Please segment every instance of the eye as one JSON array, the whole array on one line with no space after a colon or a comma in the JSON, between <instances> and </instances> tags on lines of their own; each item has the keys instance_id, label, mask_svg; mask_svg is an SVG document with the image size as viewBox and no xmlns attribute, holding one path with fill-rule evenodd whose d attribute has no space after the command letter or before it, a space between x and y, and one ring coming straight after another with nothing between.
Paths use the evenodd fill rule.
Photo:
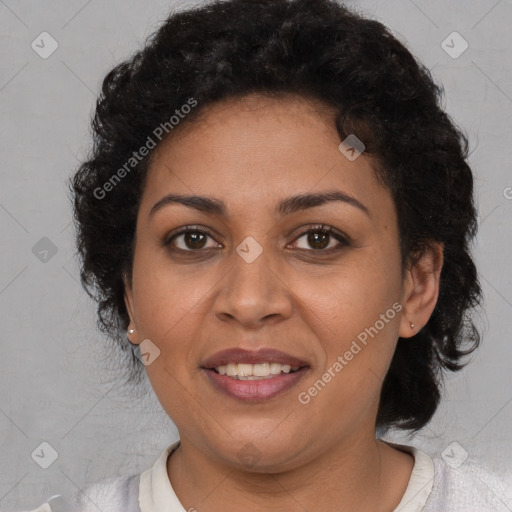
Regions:
<instances>
[{"instance_id":1,"label":"eye","mask_svg":"<svg viewBox=\"0 0 512 512\"><path fill-rule=\"evenodd\" d=\"M296 245L300 239L305 238L305 243L315 251L328 252L334 249L335 250L349 245L348 237L344 235L344 234L329 226L319 225L309 229L301 234L295 241ZM296 248L309 250L307 247L298 247ZM330 242L334 242L336 239L338 243L330 244Z\"/></svg>"},{"instance_id":2,"label":"eye","mask_svg":"<svg viewBox=\"0 0 512 512\"><path fill-rule=\"evenodd\" d=\"M164 243L165 246L171 246L178 251L191 252L196 252L209 249L218 248L219 244L214 244L207 247L207 242L210 237L213 241L213 233L207 228L200 226L185 226L178 231L172 234ZM350 245L348 237L331 226L319 225L311 228L304 232L295 239L294 244L297 245L300 240L304 237L306 243L313 251L328 252ZM305 247L295 246L302 250L312 250ZM336 240L339 243L331 243Z\"/></svg>"},{"instance_id":3,"label":"eye","mask_svg":"<svg viewBox=\"0 0 512 512\"><path fill-rule=\"evenodd\" d=\"M191 252L218 247L218 245L214 245L210 247L206 246L207 239L212 237L211 231L206 228L197 226L186 226L174 234L164 242L164 245L171 245L175 248L182 251Z\"/></svg>"}]
</instances>

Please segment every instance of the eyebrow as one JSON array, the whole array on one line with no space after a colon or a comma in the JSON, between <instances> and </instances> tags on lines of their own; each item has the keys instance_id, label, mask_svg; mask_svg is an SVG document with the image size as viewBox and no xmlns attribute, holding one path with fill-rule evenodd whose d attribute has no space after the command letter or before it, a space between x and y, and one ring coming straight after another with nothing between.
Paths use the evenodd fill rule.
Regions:
<instances>
[{"instance_id":1,"label":"eyebrow","mask_svg":"<svg viewBox=\"0 0 512 512\"><path fill-rule=\"evenodd\" d=\"M371 216L369 209L354 197L338 190L317 193L299 194L284 199L275 207L275 214L281 216L288 215L295 212L337 201L351 205L363 211L366 215ZM188 195L168 194L155 203L149 213L149 217L153 216L157 211L170 204L181 204L188 207L193 208L201 212L207 213L227 218L227 209L225 203L212 197L193 195Z\"/></svg>"}]
</instances>

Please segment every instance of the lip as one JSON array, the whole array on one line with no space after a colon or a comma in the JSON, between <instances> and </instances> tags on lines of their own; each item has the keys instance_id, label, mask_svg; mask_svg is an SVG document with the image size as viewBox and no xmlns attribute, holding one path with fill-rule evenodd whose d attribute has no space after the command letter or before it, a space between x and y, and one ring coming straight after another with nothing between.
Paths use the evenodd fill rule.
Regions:
<instances>
[{"instance_id":1,"label":"lip","mask_svg":"<svg viewBox=\"0 0 512 512\"><path fill-rule=\"evenodd\" d=\"M292 367L297 367L310 366L307 362L289 354L270 348L265 348L255 351L251 351L240 348L233 348L218 352L206 360L201 364L201 368L206 369L210 369L230 363L255 364L267 362L272 362L279 363L284 365L288 364Z\"/></svg>"},{"instance_id":2,"label":"lip","mask_svg":"<svg viewBox=\"0 0 512 512\"><path fill-rule=\"evenodd\" d=\"M289 390L296 385L304 376L309 371L309 367L302 366L297 372L286 374L282 374L259 380L240 380L216 373L214 370L203 368L202 370L206 375L210 382L216 389L233 398L248 402L256 402L268 400Z\"/></svg>"},{"instance_id":3,"label":"lip","mask_svg":"<svg viewBox=\"0 0 512 512\"><path fill-rule=\"evenodd\" d=\"M251 351L240 348L233 348L218 352L206 360L200 367L214 388L233 398L248 402L255 402L268 400L287 391L296 385L310 369L308 362L286 353L270 348L263 348L256 351ZM278 363L300 368L295 372L287 374L271 375L267 378L255 380L240 380L216 373L213 368L231 363L256 364L265 362Z\"/></svg>"}]
</instances>

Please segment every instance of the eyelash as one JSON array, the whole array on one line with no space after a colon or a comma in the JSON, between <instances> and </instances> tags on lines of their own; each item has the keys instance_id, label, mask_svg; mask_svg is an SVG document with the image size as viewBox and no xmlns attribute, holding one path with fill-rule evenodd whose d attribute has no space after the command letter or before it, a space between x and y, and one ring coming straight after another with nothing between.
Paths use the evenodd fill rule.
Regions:
<instances>
[{"instance_id":1,"label":"eyelash","mask_svg":"<svg viewBox=\"0 0 512 512\"><path fill-rule=\"evenodd\" d=\"M342 247L338 247L329 249L300 249L303 251L329 254L334 251L338 251L345 247L350 245L350 239L345 235L334 228L323 224L312 226L298 235L294 240L295 242L304 236L310 233L321 233L329 235L339 241ZM205 234L214 240L213 232L206 227L193 225L185 226L178 231L174 233L164 241L164 246L169 246L178 236L189 233L196 233ZM197 253L202 251L205 249L182 249L176 248L177 251L193 253Z\"/></svg>"}]
</instances>

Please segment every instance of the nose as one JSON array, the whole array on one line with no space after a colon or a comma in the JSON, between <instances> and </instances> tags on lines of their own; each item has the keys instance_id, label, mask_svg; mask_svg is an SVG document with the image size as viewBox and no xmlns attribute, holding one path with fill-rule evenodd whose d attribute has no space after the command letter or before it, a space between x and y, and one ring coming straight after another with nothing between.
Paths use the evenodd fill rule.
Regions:
<instances>
[{"instance_id":1,"label":"nose","mask_svg":"<svg viewBox=\"0 0 512 512\"><path fill-rule=\"evenodd\" d=\"M216 316L222 321L238 323L246 329L256 329L282 321L290 317L293 310L293 296L290 288L290 284L285 282L285 276L279 270L278 264L273 264L269 255L271 250L264 250L254 261L244 259L235 250L231 256L230 269L220 283L220 289L216 297L214 307Z\"/></svg>"}]
</instances>

